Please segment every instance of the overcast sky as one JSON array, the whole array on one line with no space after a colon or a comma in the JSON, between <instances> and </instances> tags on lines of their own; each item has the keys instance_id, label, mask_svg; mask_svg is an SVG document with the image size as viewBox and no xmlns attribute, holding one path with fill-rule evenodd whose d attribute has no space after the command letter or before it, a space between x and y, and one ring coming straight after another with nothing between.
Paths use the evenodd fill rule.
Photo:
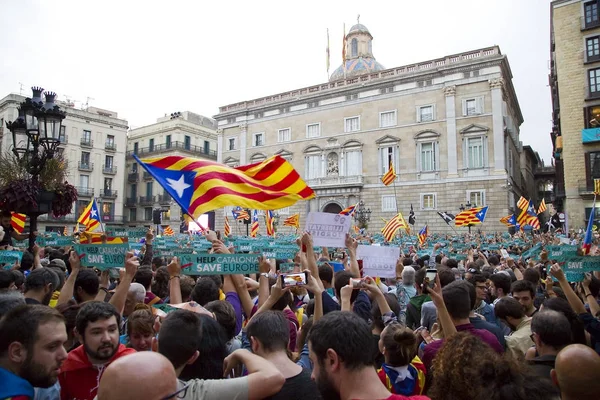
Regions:
<instances>
[{"instance_id":1,"label":"overcast sky","mask_svg":"<svg viewBox=\"0 0 600 400\"><path fill-rule=\"evenodd\" d=\"M509 59L517 94L525 121L521 128L521 140L538 151L548 165L551 158L551 104L548 84L549 36L549 0L488 0L368 1L306 0L299 2L277 1L184 1L120 0L86 1L0 0L0 52L3 66L0 75L0 97L20 90L19 82L24 84L28 95L30 86L37 85L56 91L62 101L67 96L79 106L90 96L90 105L115 111L133 127L148 125L166 113L188 110L208 116L216 115L219 106L325 82L327 78L325 55L327 27L330 33L331 72L341 64L341 51L344 22L347 30L356 22L357 14L374 36L373 52L379 62L390 68L498 44Z\"/></svg>"}]
</instances>

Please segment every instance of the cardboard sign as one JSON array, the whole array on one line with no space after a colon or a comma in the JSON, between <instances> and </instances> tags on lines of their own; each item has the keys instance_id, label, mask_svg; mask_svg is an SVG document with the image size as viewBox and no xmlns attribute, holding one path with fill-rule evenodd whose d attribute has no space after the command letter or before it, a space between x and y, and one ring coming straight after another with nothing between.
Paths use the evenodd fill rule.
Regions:
<instances>
[{"instance_id":1,"label":"cardboard sign","mask_svg":"<svg viewBox=\"0 0 600 400\"><path fill-rule=\"evenodd\" d=\"M346 235L349 231L352 219L351 217L337 214L314 212L310 212L307 217L306 229L312 236L314 246L335 247L345 247L345 239Z\"/></svg>"},{"instance_id":2,"label":"cardboard sign","mask_svg":"<svg viewBox=\"0 0 600 400\"><path fill-rule=\"evenodd\" d=\"M95 267L101 270L112 268L120 268L124 266L125 262L125 256L129 249L129 244L77 244L73 246L81 258L81 265L87 267Z\"/></svg>"},{"instance_id":3,"label":"cardboard sign","mask_svg":"<svg viewBox=\"0 0 600 400\"><path fill-rule=\"evenodd\" d=\"M180 255L180 262L182 266L182 273L189 275L216 275L239 274L247 274L258 273L258 254L220 254L198 253L200 254Z\"/></svg>"},{"instance_id":4,"label":"cardboard sign","mask_svg":"<svg viewBox=\"0 0 600 400\"><path fill-rule=\"evenodd\" d=\"M4 263L7 264L4 269L11 269L15 262L16 261L20 262L22 258L23 254L23 252L14 250L0 250L0 263Z\"/></svg>"},{"instance_id":5,"label":"cardboard sign","mask_svg":"<svg viewBox=\"0 0 600 400\"><path fill-rule=\"evenodd\" d=\"M393 247L371 246L359 245L357 251L357 258L362 259L363 263L363 270L364 274L372 277L395 278L395 266L400 254L400 249L397 247Z\"/></svg>"}]
</instances>

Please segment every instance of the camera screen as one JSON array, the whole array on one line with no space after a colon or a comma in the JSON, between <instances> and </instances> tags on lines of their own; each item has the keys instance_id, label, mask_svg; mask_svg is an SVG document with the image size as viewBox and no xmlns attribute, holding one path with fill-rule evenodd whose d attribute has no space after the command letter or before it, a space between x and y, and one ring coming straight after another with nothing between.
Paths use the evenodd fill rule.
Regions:
<instances>
[{"instance_id":1,"label":"camera screen","mask_svg":"<svg viewBox=\"0 0 600 400\"><path fill-rule=\"evenodd\" d=\"M307 285L306 284L306 274L304 273L296 273L292 274L283 274L281 280L282 278L282 287L297 286Z\"/></svg>"}]
</instances>

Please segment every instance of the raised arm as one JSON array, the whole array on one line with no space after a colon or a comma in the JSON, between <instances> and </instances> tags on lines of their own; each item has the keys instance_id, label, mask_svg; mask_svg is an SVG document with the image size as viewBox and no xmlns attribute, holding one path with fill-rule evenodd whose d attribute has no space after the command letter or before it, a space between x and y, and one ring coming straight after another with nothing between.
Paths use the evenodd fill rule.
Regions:
<instances>
[{"instance_id":1,"label":"raised arm","mask_svg":"<svg viewBox=\"0 0 600 400\"><path fill-rule=\"evenodd\" d=\"M153 244L152 244L154 237L154 235L151 228L150 228L146 234L145 237L145 250L143 259L141 261L140 265L150 265L152 264L153 254Z\"/></svg>"},{"instance_id":2,"label":"raised arm","mask_svg":"<svg viewBox=\"0 0 600 400\"><path fill-rule=\"evenodd\" d=\"M591 314L596 317L600 311L600 307L595 297L591 294L590 287L589 287L593 276L589 273L585 273L585 278L582 284L584 291L585 300L588 302L590 309Z\"/></svg>"},{"instance_id":3,"label":"raised arm","mask_svg":"<svg viewBox=\"0 0 600 400\"><path fill-rule=\"evenodd\" d=\"M108 303L112 304L122 315L123 312L128 292L131 284L140 264L138 258L134 256L132 252L128 252L126 255L125 268L125 274L123 278L119 284L114 294Z\"/></svg>"},{"instance_id":4,"label":"raised arm","mask_svg":"<svg viewBox=\"0 0 600 400\"><path fill-rule=\"evenodd\" d=\"M437 309L438 317L438 321L441 325L444 333L444 337L447 338L451 335L457 333L456 327L452 321L443 299L442 293L442 289L441 284L439 278L439 274L436 274L436 283L434 289L429 289L428 293Z\"/></svg>"},{"instance_id":5,"label":"raised arm","mask_svg":"<svg viewBox=\"0 0 600 400\"><path fill-rule=\"evenodd\" d=\"M253 354L247 350L239 349L229 355L224 361L224 376L228 376L231 371L239 364L244 364L248 372L248 400L257 400L265 398L279 392L285 382L285 378L272 363L259 356Z\"/></svg>"},{"instance_id":6,"label":"raised arm","mask_svg":"<svg viewBox=\"0 0 600 400\"><path fill-rule=\"evenodd\" d=\"M563 271L559 265L560 264L554 264L551 268L550 272L558 281L566 297L574 312L578 314L588 313L583 304L577 295L573 290L566 278Z\"/></svg>"},{"instance_id":7,"label":"raised arm","mask_svg":"<svg viewBox=\"0 0 600 400\"><path fill-rule=\"evenodd\" d=\"M181 265L179 261L178 257L172 257L171 261L167 267L167 271L169 272L169 294L170 304L179 304L183 302L182 299L180 284L181 276Z\"/></svg>"},{"instance_id":8,"label":"raised arm","mask_svg":"<svg viewBox=\"0 0 600 400\"><path fill-rule=\"evenodd\" d=\"M323 308L322 295L324 291L322 284L317 275L316 279L310 272L311 271L306 270L307 276L307 283L306 288L314 294L314 311L313 316L314 322L318 321L323 315Z\"/></svg>"},{"instance_id":9,"label":"raised arm","mask_svg":"<svg viewBox=\"0 0 600 400\"><path fill-rule=\"evenodd\" d=\"M358 242L348 234L346 234L345 245L347 249L350 261L349 265L348 267L344 266L346 270L346 267L350 271L355 278L360 278L360 271L357 259L357 252Z\"/></svg>"},{"instance_id":10,"label":"raised arm","mask_svg":"<svg viewBox=\"0 0 600 400\"><path fill-rule=\"evenodd\" d=\"M69 255L69 263L71 267L71 272L64 285L60 292L57 302L57 306L68 302L73 296L74 290L74 286L76 279L81 267L80 258L76 251L72 250Z\"/></svg>"}]
</instances>

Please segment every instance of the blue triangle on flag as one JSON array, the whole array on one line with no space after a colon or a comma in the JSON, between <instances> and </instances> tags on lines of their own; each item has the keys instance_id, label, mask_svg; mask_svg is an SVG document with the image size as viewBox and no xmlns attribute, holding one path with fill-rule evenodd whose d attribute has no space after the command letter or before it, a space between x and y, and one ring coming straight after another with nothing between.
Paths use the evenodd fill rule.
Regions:
<instances>
[{"instance_id":1,"label":"blue triangle on flag","mask_svg":"<svg viewBox=\"0 0 600 400\"><path fill-rule=\"evenodd\" d=\"M488 208L487 206L483 208L477 213L476 214L476 218L480 220L483 223L485 219Z\"/></svg>"}]
</instances>

